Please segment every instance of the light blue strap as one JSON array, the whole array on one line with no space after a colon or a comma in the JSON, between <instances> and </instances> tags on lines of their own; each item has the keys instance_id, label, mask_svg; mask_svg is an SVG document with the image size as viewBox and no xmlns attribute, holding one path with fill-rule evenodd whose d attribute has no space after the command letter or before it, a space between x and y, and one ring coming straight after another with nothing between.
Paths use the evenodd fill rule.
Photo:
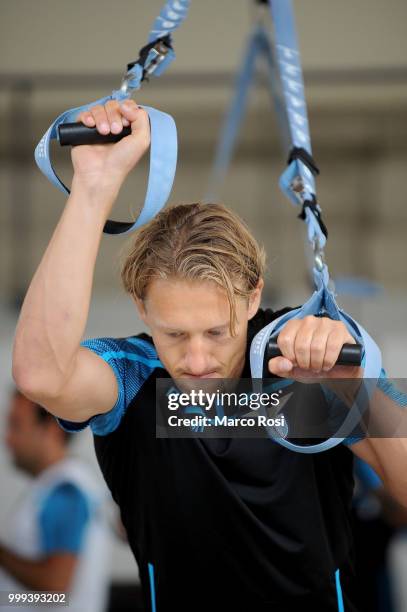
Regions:
<instances>
[{"instance_id":1,"label":"light blue strap","mask_svg":"<svg viewBox=\"0 0 407 612\"><path fill-rule=\"evenodd\" d=\"M175 176L177 157L177 139L175 123L171 116L148 106L143 106L149 116L151 132L150 165L147 191L143 207L139 216L135 222L125 222L107 221L103 232L113 234L128 233L133 231L153 218L157 212L163 208L170 194ZM111 95L107 96L88 104L65 111L55 120L40 141L35 150L35 160L40 170L50 181L54 185L66 195L70 194L69 190L57 175L52 165L50 157L50 141L58 139L58 126L63 123L75 122L80 112L84 111L97 104L103 105L110 100L116 100L120 102L130 97L131 91L140 88L145 69L156 60L157 54L156 49L151 49L147 57L144 67L137 63L129 70L124 79L120 90L113 91ZM168 0L155 21L147 42L151 43L162 37L170 35L185 20L191 0ZM169 47L155 67L153 74L159 77L175 56L173 50Z\"/></svg>"},{"instance_id":2,"label":"light blue strap","mask_svg":"<svg viewBox=\"0 0 407 612\"><path fill-rule=\"evenodd\" d=\"M311 155L312 153L301 65L295 29L294 16L290 0L272 0L270 10L275 28L276 63L269 34L263 25L256 26L250 36L246 47L242 64L237 78L232 101L228 110L217 148L214 164L205 200L210 201L217 197L219 187L225 179L231 160L247 103L248 94L253 78L256 60L259 55L267 62L269 90L273 99L283 143L288 152L293 147L301 147ZM312 201L316 191L314 175L308 167L299 159L294 159L283 173L279 182L280 188L293 204L301 206L306 199ZM326 243L326 238L316 217L310 209L306 207L305 212L309 243L323 249ZM294 187L300 182L303 187L300 193Z\"/></svg>"},{"instance_id":3,"label":"light blue strap","mask_svg":"<svg viewBox=\"0 0 407 612\"><path fill-rule=\"evenodd\" d=\"M279 182L280 187L284 194L297 206L302 206L302 202L307 199L311 200L316 191L315 186L315 181L312 173L307 166L297 159L290 163L280 177ZM305 222L307 226L307 231L308 241L313 245L318 244L321 249L325 247L326 239L314 214L309 209L305 209ZM300 193L296 192L293 187L298 179L300 176L305 189Z\"/></svg>"},{"instance_id":4,"label":"light blue strap","mask_svg":"<svg viewBox=\"0 0 407 612\"><path fill-rule=\"evenodd\" d=\"M263 27L259 26L254 29L249 38L243 55L243 59L241 67L236 79L234 94L225 118L224 123L218 143L207 195L204 200L210 201L216 198L219 187L225 179L232 157L240 127L246 108L248 95L253 79L256 60L259 54L263 53L267 45L269 45L268 37Z\"/></svg>"},{"instance_id":5,"label":"light blue strap","mask_svg":"<svg viewBox=\"0 0 407 612\"><path fill-rule=\"evenodd\" d=\"M279 126L282 130L282 139L288 145L289 140L286 130L287 121L284 117L285 109L280 93L270 37L268 32L263 25L256 25L250 35L244 51L240 69L236 78L234 91L231 102L227 111L218 144L208 189L205 197L205 201L213 201L218 195L219 187L223 183L230 165L236 142L246 109L248 96L254 77L257 58L263 58L266 63L270 97L272 98L279 119Z\"/></svg>"},{"instance_id":6,"label":"light blue strap","mask_svg":"<svg viewBox=\"0 0 407 612\"><path fill-rule=\"evenodd\" d=\"M263 56L266 62L266 67L268 71L268 89L274 108L277 118L277 123L280 134L281 145L284 151L288 151L290 148L291 139L289 131L289 126L287 114L287 110L283 93L282 86L279 76L279 69L276 60L272 42L268 31L265 31L266 40L263 46Z\"/></svg>"},{"instance_id":7,"label":"light blue strap","mask_svg":"<svg viewBox=\"0 0 407 612\"><path fill-rule=\"evenodd\" d=\"M262 387L263 367L264 357L269 338L273 335L277 335L284 325L291 319L301 319L309 315L314 315L325 313L334 320L341 320L346 326L349 332L356 340L362 344L364 351L364 363L363 361L365 383L360 390L346 418L333 437L321 443L307 446L302 446L291 443L278 435L278 431L272 427L266 427L268 433L271 438L286 448L298 452L306 454L316 453L331 449L341 443L353 431L360 421L360 406L366 404L366 394L370 399L380 375L382 364L380 349L362 326L337 307L333 294L327 288L322 279L318 279L319 286L308 301L301 307L283 315L273 321L259 332L252 341L250 352L250 361L253 383L257 391L261 391Z\"/></svg>"},{"instance_id":8,"label":"light blue strap","mask_svg":"<svg viewBox=\"0 0 407 612\"><path fill-rule=\"evenodd\" d=\"M305 100L302 70L298 46L293 9L291 0L270 0L269 4L275 32L275 43L282 87L286 103L292 146L302 147L312 154L306 104Z\"/></svg>"},{"instance_id":9,"label":"light blue strap","mask_svg":"<svg viewBox=\"0 0 407 612\"><path fill-rule=\"evenodd\" d=\"M286 105L286 119L288 123L287 129L290 135L291 147L303 148L312 156L312 151L300 56L295 25L294 13L291 0L268 0L275 30L275 43L281 84ZM314 176L310 169L299 159L294 159L289 165L280 178L279 184L284 194L296 205L301 205L306 200L312 200L316 193L316 189ZM305 213L308 232L308 239L312 245L318 244L321 250L325 245L326 239L315 216L310 210L306 208ZM301 182L302 189L299 193L293 188Z\"/></svg>"},{"instance_id":10,"label":"light blue strap","mask_svg":"<svg viewBox=\"0 0 407 612\"><path fill-rule=\"evenodd\" d=\"M186 17L190 6L190 0L168 0L162 9L159 15L156 19L149 34L148 41L150 43L158 39L173 33L173 31L179 27Z\"/></svg>"},{"instance_id":11,"label":"light blue strap","mask_svg":"<svg viewBox=\"0 0 407 612\"><path fill-rule=\"evenodd\" d=\"M320 260L313 270L314 279L317 289L303 307L290 312L277 319L260 331L252 342L250 354L252 376L260 387L262 383L264 356L270 336L277 333L290 318L303 318L308 315L325 314L333 319L343 321L350 332L364 347L364 377L368 382L362 391L370 396L380 375L381 367L381 353L377 346L363 327L338 308L333 293L328 289L329 277L327 266ZM275 39L280 79L286 106L285 119L287 123L286 130L290 134L291 147L302 148L312 156L311 144L304 90L303 79L292 5L291 0L268 0L275 29ZM307 200L313 201L316 192L314 175L307 165L299 159L294 158L280 178L280 187L294 204L301 205ZM323 443L307 446L296 445L284 439L272 428L268 428L269 436L288 449L307 454L319 452L332 448L343 441L359 422L360 416L358 405L361 400L362 389L343 424L333 437ZM309 241L317 252L324 248L326 239L316 217L308 207L304 209Z\"/></svg>"},{"instance_id":12,"label":"light blue strap","mask_svg":"<svg viewBox=\"0 0 407 612\"><path fill-rule=\"evenodd\" d=\"M276 54L282 89L286 104L286 114L291 141L291 146L303 148L312 156L312 151L304 89L301 63L298 45L292 4L290 0L272 0L269 5L274 25ZM312 173L308 174L306 166L302 163L297 166L301 176L304 171L304 179L309 194L315 193L315 185Z\"/></svg>"},{"instance_id":13,"label":"light blue strap","mask_svg":"<svg viewBox=\"0 0 407 612\"><path fill-rule=\"evenodd\" d=\"M175 175L177 159L177 138L175 122L171 116L151 107L143 107L149 115L151 133L150 164L147 191L143 207L137 221L128 223L108 222L105 228L105 233L130 233L153 218L157 212L163 208L171 191ZM61 114L53 123L44 135L35 150L35 159L39 168L48 179L65 194L69 194L69 190L58 177L52 165L50 157L50 140L58 138L58 125L75 121L79 113L97 104L104 104L109 100L114 99L121 101L129 96L116 91L111 96L107 96L89 104L69 110Z\"/></svg>"},{"instance_id":14,"label":"light blue strap","mask_svg":"<svg viewBox=\"0 0 407 612\"><path fill-rule=\"evenodd\" d=\"M302 148L312 156L312 153L301 65L291 0L270 0L270 9L275 28L275 34L280 83L285 101L285 109L281 103L277 92L278 86L272 48L267 31L261 25L255 28L249 39L244 56L244 60L236 81L235 91L226 118L218 146L207 199L212 198L219 185L224 179L231 160L239 128L244 114L257 56L262 54L268 63L270 88L279 117L279 124L288 147ZM250 354L252 378L262 380L264 355L269 337L292 318L318 314L322 311L331 318L343 321L352 335L365 347L365 377L376 381L381 371L381 355L377 346L363 328L337 307L333 293L328 289L329 275L327 266L323 262L313 268L313 274L317 290L304 306L281 317L259 332L252 343ZM313 200L316 191L314 175L305 163L294 158L280 178L280 187L295 205L302 205L305 200ZM358 397L347 418L335 437L321 444L303 447L288 442L271 431L271 436L284 446L302 453L320 452L338 445L357 424L361 418L357 409ZM320 251L325 247L326 238L315 215L308 207L304 210L309 242ZM293 188L300 183L302 188L300 192Z\"/></svg>"},{"instance_id":15,"label":"light blue strap","mask_svg":"<svg viewBox=\"0 0 407 612\"><path fill-rule=\"evenodd\" d=\"M148 41L149 44L168 36L171 38L172 33L179 27L186 18L190 5L190 0L168 0L162 9L159 15L156 19L149 34ZM144 75L144 69L147 69L147 75L159 76L167 69L169 65L175 58L175 52L170 48L166 48L165 56L161 56L158 64L154 67L154 71L151 74L148 69L150 64L155 62L157 55L156 50L151 49L147 57L144 67L137 63L129 70L126 76L127 86L133 89L139 89Z\"/></svg>"}]
</instances>

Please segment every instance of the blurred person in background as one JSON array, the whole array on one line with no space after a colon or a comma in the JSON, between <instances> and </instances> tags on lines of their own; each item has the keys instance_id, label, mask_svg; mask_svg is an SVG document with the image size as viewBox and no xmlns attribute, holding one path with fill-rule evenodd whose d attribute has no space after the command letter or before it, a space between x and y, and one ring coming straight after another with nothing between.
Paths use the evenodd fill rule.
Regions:
<instances>
[{"instance_id":1,"label":"blurred person in background","mask_svg":"<svg viewBox=\"0 0 407 612\"><path fill-rule=\"evenodd\" d=\"M394 612L405 612L407 609L407 512L402 508L398 506L392 509L393 520L398 524L399 528L389 544L387 555L387 559L389 571L391 592L393 597Z\"/></svg>"},{"instance_id":2,"label":"blurred person in background","mask_svg":"<svg viewBox=\"0 0 407 612\"><path fill-rule=\"evenodd\" d=\"M70 612L100 612L106 609L108 582L108 568L109 537L102 505L103 491L84 462L68 454L69 434L63 432L54 419L44 408L28 399L15 389L11 395L6 432L6 442L15 466L33 478L25 490L23 498L14 512L7 530L7 539L0 544L0 591L7 592L55 591L67 593ZM44 603L44 610L50 610L52 605ZM35 609L43 609L36 604Z\"/></svg>"},{"instance_id":3,"label":"blurred person in background","mask_svg":"<svg viewBox=\"0 0 407 612\"><path fill-rule=\"evenodd\" d=\"M354 537L356 557L356 573L358 577L358 586L360 594L361 612L405 612L407 608L407 591L406 587L407 569L407 510L396 501L386 490L381 479L370 466L359 458L355 459L355 485L353 509Z\"/></svg>"}]
</instances>

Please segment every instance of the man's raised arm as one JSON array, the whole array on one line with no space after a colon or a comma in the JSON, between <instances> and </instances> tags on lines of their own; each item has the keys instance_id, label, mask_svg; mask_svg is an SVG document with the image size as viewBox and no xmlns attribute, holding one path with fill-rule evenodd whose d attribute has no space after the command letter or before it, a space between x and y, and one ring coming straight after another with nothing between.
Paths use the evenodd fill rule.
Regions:
<instances>
[{"instance_id":1,"label":"man's raised arm","mask_svg":"<svg viewBox=\"0 0 407 612\"><path fill-rule=\"evenodd\" d=\"M130 100L120 106L115 100L103 106L96 106L80 115L79 119L90 127L96 126L100 134L119 133L124 125L131 125L133 133L115 144L73 147L72 154L74 173L70 196L49 244L28 289L21 311L16 331L13 350L13 377L20 390L31 399L41 404L57 416L74 421L84 421L95 414L109 411L115 404L118 392L117 382L110 366L89 350L80 346L88 316L95 263L104 226L127 174L132 170L149 146L150 132L147 113Z\"/></svg>"}]
</instances>

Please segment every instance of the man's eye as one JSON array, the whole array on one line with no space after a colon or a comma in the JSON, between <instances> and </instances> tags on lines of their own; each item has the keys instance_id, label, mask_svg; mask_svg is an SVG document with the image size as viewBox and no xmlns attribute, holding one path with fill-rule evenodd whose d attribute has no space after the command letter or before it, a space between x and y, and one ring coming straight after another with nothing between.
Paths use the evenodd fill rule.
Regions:
<instances>
[{"instance_id":1,"label":"man's eye","mask_svg":"<svg viewBox=\"0 0 407 612\"><path fill-rule=\"evenodd\" d=\"M165 334L169 337L174 338L178 338L182 336L183 335L182 332L168 332Z\"/></svg>"},{"instance_id":2,"label":"man's eye","mask_svg":"<svg viewBox=\"0 0 407 612\"><path fill-rule=\"evenodd\" d=\"M215 336L222 336L224 332L213 330L212 330L208 332L210 334L208 335Z\"/></svg>"}]
</instances>

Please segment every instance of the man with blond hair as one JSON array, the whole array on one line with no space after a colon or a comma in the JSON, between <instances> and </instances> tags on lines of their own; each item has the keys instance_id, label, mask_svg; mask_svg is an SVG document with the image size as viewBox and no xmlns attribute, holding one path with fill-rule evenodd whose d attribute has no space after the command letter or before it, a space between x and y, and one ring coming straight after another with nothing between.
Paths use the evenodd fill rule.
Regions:
<instances>
[{"instance_id":1,"label":"man with blond hair","mask_svg":"<svg viewBox=\"0 0 407 612\"><path fill-rule=\"evenodd\" d=\"M139 565L146 610L246 609L286 612L308 606L312 611L356 610L352 582L350 504L352 493L352 451L370 463L402 503L406 504L405 469L406 447L395 440L360 440L314 456L293 453L267 439L162 439L155 436L156 378L187 379L237 379L250 376L248 349L255 333L279 314L260 309L265 255L243 222L228 208L216 204L175 206L162 212L135 235L121 273L124 286L151 333L123 338L100 338L81 342L87 320L95 262L104 225L125 178L149 147L150 137L147 113L133 102L111 102L82 113L79 120L103 134L121 132L123 125L131 124L132 134L113 145L75 147L72 151L74 173L71 194L24 301L15 338L12 376L25 394L44 405L70 432L91 426L100 468L119 507L130 545ZM283 355L269 361L270 374L282 377L315 376L334 377L338 366L334 366L343 343L355 341L342 323L324 318L309 317L288 322L277 340ZM360 368L348 368L348 377L361 376Z\"/></svg>"}]
</instances>

